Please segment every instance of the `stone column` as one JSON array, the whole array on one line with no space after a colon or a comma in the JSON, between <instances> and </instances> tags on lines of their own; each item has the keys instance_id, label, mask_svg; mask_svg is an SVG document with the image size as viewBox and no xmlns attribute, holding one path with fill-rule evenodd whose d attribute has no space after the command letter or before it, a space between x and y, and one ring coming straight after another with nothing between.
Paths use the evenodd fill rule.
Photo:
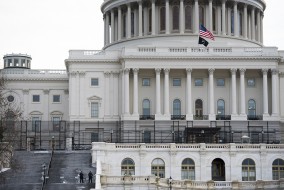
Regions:
<instances>
[{"instance_id":1,"label":"stone column","mask_svg":"<svg viewBox=\"0 0 284 190\"><path fill-rule=\"evenodd\" d=\"M125 104L124 108L124 111L125 115L129 115L129 69L127 68L125 69L124 70L124 106Z\"/></svg>"},{"instance_id":2,"label":"stone column","mask_svg":"<svg viewBox=\"0 0 284 190\"><path fill-rule=\"evenodd\" d=\"M272 97L272 116L274 117L278 117L279 115L279 106L278 108L279 102L277 93L278 91L278 70L276 69L272 69Z\"/></svg>"},{"instance_id":3,"label":"stone column","mask_svg":"<svg viewBox=\"0 0 284 190\"><path fill-rule=\"evenodd\" d=\"M242 119L246 119L246 114L245 107L246 103L245 94L245 73L246 69L240 69L240 116L245 118Z\"/></svg>"},{"instance_id":4,"label":"stone column","mask_svg":"<svg viewBox=\"0 0 284 190\"><path fill-rule=\"evenodd\" d=\"M260 42L260 37L261 39L260 34L261 36L260 23L260 10L258 10L257 13L257 41Z\"/></svg>"},{"instance_id":5,"label":"stone column","mask_svg":"<svg viewBox=\"0 0 284 190\"><path fill-rule=\"evenodd\" d=\"M180 16L179 23L180 21L179 25L180 29L179 27L180 31L180 34L183 34L185 29L185 22L184 7L184 0L180 0L180 13L179 18Z\"/></svg>"},{"instance_id":6,"label":"stone column","mask_svg":"<svg viewBox=\"0 0 284 190\"><path fill-rule=\"evenodd\" d=\"M127 38L131 38L131 7L130 3L128 4L127 5Z\"/></svg>"},{"instance_id":7,"label":"stone column","mask_svg":"<svg viewBox=\"0 0 284 190\"><path fill-rule=\"evenodd\" d=\"M121 34L122 30L121 25L122 27L122 21L121 23L122 20L121 7L118 7L118 24L117 28L118 26L117 37L118 35L117 39L118 41L121 40L121 36L123 36Z\"/></svg>"},{"instance_id":8,"label":"stone column","mask_svg":"<svg viewBox=\"0 0 284 190\"><path fill-rule=\"evenodd\" d=\"M192 107L192 92L191 85L192 81L191 77L192 69L190 68L188 68L186 69L187 75L186 92L186 120L193 120Z\"/></svg>"},{"instance_id":9,"label":"stone column","mask_svg":"<svg viewBox=\"0 0 284 190\"><path fill-rule=\"evenodd\" d=\"M214 97L214 73L215 69L212 68L208 70L209 74L209 120L216 120L215 114Z\"/></svg>"},{"instance_id":10,"label":"stone column","mask_svg":"<svg viewBox=\"0 0 284 190\"><path fill-rule=\"evenodd\" d=\"M244 15L244 19L242 20L244 20L243 24L244 24L243 32L243 36L246 40L248 38L247 33L248 29L247 28L247 18L248 20L247 13L247 4L244 4L244 10L243 8Z\"/></svg>"},{"instance_id":11,"label":"stone column","mask_svg":"<svg viewBox=\"0 0 284 190\"><path fill-rule=\"evenodd\" d=\"M160 95L160 73L161 69L157 68L156 70L155 68L156 76L156 100L155 98L156 104L156 115L160 116L161 114L160 107L161 109L160 100L161 96Z\"/></svg>"},{"instance_id":12,"label":"stone column","mask_svg":"<svg viewBox=\"0 0 284 190\"><path fill-rule=\"evenodd\" d=\"M142 31L143 27L142 23L143 25L142 20L143 22L142 15L143 17L142 10L143 10L142 7L142 1L140 1L138 2L139 6L139 27L138 25L139 31L139 37L142 37L143 35L143 29Z\"/></svg>"},{"instance_id":13,"label":"stone column","mask_svg":"<svg viewBox=\"0 0 284 190\"><path fill-rule=\"evenodd\" d=\"M49 109L49 94L50 90L48 89L44 89L43 92L44 96L43 101L44 109L44 113L41 119L42 120L48 121L49 120L49 116L48 116L50 112ZM80 113L79 114L80 116Z\"/></svg>"},{"instance_id":14,"label":"stone column","mask_svg":"<svg viewBox=\"0 0 284 190\"><path fill-rule=\"evenodd\" d=\"M221 6L217 6L217 33L218 35L222 35L222 7Z\"/></svg>"},{"instance_id":15,"label":"stone column","mask_svg":"<svg viewBox=\"0 0 284 190\"><path fill-rule=\"evenodd\" d=\"M222 34L225 35L226 35L226 0L222 0Z\"/></svg>"},{"instance_id":16,"label":"stone column","mask_svg":"<svg viewBox=\"0 0 284 190\"><path fill-rule=\"evenodd\" d=\"M106 38L105 45L109 44L109 14L108 13L104 14L106 15L105 18L106 19L105 22L105 38L106 36L105 40Z\"/></svg>"},{"instance_id":17,"label":"stone column","mask_svg":"<svg viewBox=\"0 0 284 190\"><path fill-rule=\"evenodd\" d=\"M170 22L169 19L170 21L169 10L169 0L166 0L166 34L170 34Z\"/></svg>"},{"instance_id":18,"label":"stone column","mask_svg":"<svg viewBox=\"0 0 284 190\"><path fill-rule=\"evenodd\" d=\"M254 42L255 40L255 10L252 6L251 15L251 34L252 32L251 37Z\"/></svg>"},{"instance_id":19,"label":"stone column","mask_svg":"<svg viewBox=\"0 0 284 190\"><path fill-rule=\"evenodd\" d=\"M104 95L105 99L105 107L104 111L105 111L104 115L106 116L110 116L110 72L106 71L108 72L104 72L105 83L104 84L105 91ZM83 93L85 93L85 89L84 91L82 90Z\"/></svg>"},{"instance_id":20,"label":"stone column","mask_svg":"<svg viewBox=\"0 0 284 190\"><path fill-rule=\"evenodd\" d=\"M234 35L235 37L239 37L239 31L238 16L238 8L236 0L234 3Z\"/></svg>"},{"instance_id":21,"label":"stone column","mask_svg":"<svg viewBox=\"0 0 284 190\"><path fill-rule=\"evenodd\" d=\"M199 5L198 0L195 0L194 6L195 14L194 20L195 26L195 34L199 34Z\"/></svg>"},{"instance_id":22,"label":"stone column","mask_svg":"<svg viewBox=\"0 0 284 190\"><path fill-rule=\"evenodd\" d=\"M262 69L263 77L263 118L267 117L269 116L268 111L268 88L267 75L268 69Z\"/></svg>"},{"instance_id":23,"label":"stone column","mask_svg":"<svg viewBox=\"0 0 284 190\"><path fill-rule=\"evenodd\" d=\"M139 69L135 68L133 70L134 77L133 75L133 115L135 116L139 116L138 107L138 93L139 95L138 90L138 73Z\"/></svg>"},{"instance_id":24,"label":"stone column","mask_svg":"<svg viewBox=\"0 0 284 190\"><path fill-rule=\"evenodd\" d=\"M157 0L152 0L152 19L151 17L152 21L152 35L156 35L156 23L155 25L156 16L155 11L156 13L155 8L156 10L155 1Z\"/></svg>"},{"instance_id":25,"label":"stone column","mask_svg":"<svg viewBox=\"0 0 284 190\"><path fill-rule=\"evenodd\" d=\"M114 22L115 24L114 19L115 21L114 16L114 11L112 8L111 13L111 42L112 44L115 40L114 41L115 35L115 30L114 27L115 29L114 25L115 27Z\"/></svg>"},{"instance_id":26,"label":"stone column","mask_svg":"<svg viewBox=\"0 0 284 190\"><path fill-rule=\"evenodd\" d=\"M212 0L209 0L209 29L212 33L213 31L213 21L212 20L213 16L216 17L214 16L216 15L212 15L213 10L212 5Z\"/></svg>"},{"instance_id":27,"label":"stone column","mask_svg":"<svg viewBox=\"0 0 284 190\"><path fill-rule=\"evenodd\" d=\"M169 102L169 75L170 69L166 68L165 70L164 68L164 114L166 117L170 117Z\"/></svg>"},{"instance_id":28,"label":"stone column","mask_svg":"<svg viewBox=\"0 0 284 190\"><path fill-rule=\"evenodd\" d=\"M237 115L236 106L237 108L236 95L237 95L236 92L236 73L237 69L233 69L235 68L231 69L231 73L232 77L231 75L232 85L231 83L232 87L232 102L231 107L232 105L232 110L231 114L232 116L236 116Z\"/></svg>"}]
</instances>

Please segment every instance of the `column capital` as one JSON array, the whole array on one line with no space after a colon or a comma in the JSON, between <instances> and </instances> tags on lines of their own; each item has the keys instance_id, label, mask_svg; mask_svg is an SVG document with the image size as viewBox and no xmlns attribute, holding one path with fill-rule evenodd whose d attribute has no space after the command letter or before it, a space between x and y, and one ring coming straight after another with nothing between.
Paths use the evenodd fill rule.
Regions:
<instances>
[{"instance_id":1,"label":"column capital","mask_svg":"<svg viewBox=\"0 0 284 190\"><path fill-rule=\"evenodd\" d=\"M134 73L138 73L139 72L139 68L134 68L132 69Z\"/></svg>"},{"instance_id":2,"label":"column capital","mask_svg":"<svg viewBox=\"0 0 284 190\"><path fill-rule=\"evenodd\" d=\"M245 73L246 69L244 68L243 68L239 69L239 70L241 74Z\"/></svg>"},{"instance_id":3,"label":"column capital","mask_svg":"<svg viewBox=\"0 0 284 190\"><path fill-rule=\"evenodd\" d=\"M268 71L268 69L264 68L266 69L262 69L263 76L265 74L266 75Z\"/></svg>"},{"instance_id":4,"label":"column capital","mask_svg":"<svg viewBox=\"0 0 284 190\"><path fill-rule=\"evenodd\" d=\"M213 74L215 70L214 68L209 68L211 69L208 69L209 74Z\"/></svg>"},{"instance_id":5,"label":"column capital","mask_svg":"<svg viewBox=\"0 0 284 190\"><path fill-rule=\"evenodd\" d=\"M272 74L274 75L278 74L279 70L275 68L273 69L271 69Z\"/></svg>"},{"instance_id":6,"label":"column capital","mask_svg":"<svg viewBox=\"0 0 284 190\"><path fill-rule=\"evenodd\" d=\"M139 0L137 1L139 5L142 5L142 0Z\"/></svg>"},{"instance_id":7,"label":"column capital","mask_svg":"<svg viewBox=\"0 0 284 190\"><path fill-rule=\"evenodd\" d=\"M49 89L44 89L43 91L45 95L48 95L50 91Z\"/></svg>"},{"instance_id":8,"label":"column capital","mask_svg":"<svg viewBox=\"0 0 284 190\"><path fill-rule=\"evenodd\" d=\"M112 72L106 71L104 73L105 77L109 77L111 73Z\"/></svg>"},{"instance_id":9,"label":"column capital","mask_svg":"<svg viewBox=\"0 0 284 190\"><path fill-rule=\"evenodd\" d=\"M123 70L125 74L128 74L130 70L129 68L126 68Z\"/></svg>"},{"instance_id":10,"label":"column capital","mask_svg":"<svg viewBox=\"0 0 284 190\"><path fill-rule=\"evenodd\" d=\"M232 74L236 74L237 69L235 68L231 68L230 70Z\"/></svg>"},{"instance_id":11,"label":"column capital","mask_svg":"<svg viewBox=\"0 0 284 190\"><path fill-rule=\"evenodd\" d=\"M164 70L164 73L169 73L171 71L169 70L171 69L167 68L162 69Z\"/></svg>"},{"instance_id":12,"label":"column capital","mask_svg":"<svg viewBox=\"0 0 284 190\"><path fill-rule=\"evenodd\" d=\"M191 73L192 72L192 68L186 68L187 73Z\"/></svg>"},{"instance_id":13,"label":"column capital","mask_svg":"<svg viewBox=\"0 0 284 190\"><path fill-rule=\"evenodd\" d=\"M155 68L156 75L157 74L161 72L161 68Z\"/></svg>"}]
</instances>

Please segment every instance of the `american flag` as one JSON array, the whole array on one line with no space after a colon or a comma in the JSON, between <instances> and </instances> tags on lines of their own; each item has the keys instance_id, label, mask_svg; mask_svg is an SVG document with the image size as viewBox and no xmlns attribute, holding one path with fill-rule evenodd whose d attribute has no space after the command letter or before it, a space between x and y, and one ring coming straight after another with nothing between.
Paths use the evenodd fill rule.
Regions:
<instances>
[{"instance_id":1,"label":"american flag","mask_svg":"<svg viewBox=\"0 0 284 190\"><path fill-rule=\"evenodd\" d=\"M202 37L208 38L214 40L214 38L213 34L202 25L200 25L199 35Z\"/></svg>"}]
</instances>

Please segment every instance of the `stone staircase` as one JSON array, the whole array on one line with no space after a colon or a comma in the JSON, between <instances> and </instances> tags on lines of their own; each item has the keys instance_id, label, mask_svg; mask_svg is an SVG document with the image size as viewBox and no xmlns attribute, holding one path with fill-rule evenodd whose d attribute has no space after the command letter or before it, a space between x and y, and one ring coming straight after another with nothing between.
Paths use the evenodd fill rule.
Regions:
<instances>
[{"instance_id":1,"label":"stone staircase","mask_svg":"<svg viewBox=\"0 0 284 190\"><path fill-rule=\"evenodd\" d=\"M21 151L16 151L13 156L13 162L15 167L14 168L2 173L0 173L0 189L7 190L13 190L17 189L26 190L40 190L42 186L42 182L43 182L42 178L43 166L42 168L43 163L46 163L48 169L48 164L51 156L51 152L45 151L35 151L31 152Z\"/></svg>"},{"instance_id":2,"label":"stone staircase","mask_svg":"<svg viewBox=\"0 0 284 190\"><path fill-rule=\"evenodd\" d=\"M44 190L52 190L56 189L57 190L66 189L70 190L87 189L95 188L95 182L94 184L95 174L95 169L91 165L91 151L55 151L52 158L51 167L50 166L47 182L44 187ZM82 169L85 178L84 183L79 184L79 179L78 175ZM93 183L91 184L88 183L88 173L90 170L94 174L93 179Z\"/></svg>"}]
</instances>

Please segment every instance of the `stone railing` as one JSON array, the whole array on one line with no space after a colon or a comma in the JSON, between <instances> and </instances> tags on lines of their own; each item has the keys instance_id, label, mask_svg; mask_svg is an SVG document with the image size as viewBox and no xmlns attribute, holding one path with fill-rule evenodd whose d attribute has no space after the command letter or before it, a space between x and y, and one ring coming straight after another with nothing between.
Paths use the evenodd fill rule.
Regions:
<instances>
[{"instance_id":1,"label":"stone railing","mask_svg":"<svg viewBox=\"0 0 284 190\"><path fill-rule=\"evenodd\" d=\"M203 143L197 144L177 144L173 143L151 144L139 143L127 144L111 143L97 142L93 142L92 145L92 150L111 150L115 151L118 149L122 150L125 149L139 150L150 151L156 151L157 149L167 151L175 151L180 149L184 150L197 151L228 151L226 152L235 151L258 151L256 152L263 151L280 151L284 153L284 144L237 144L233 143L227 144L207 144Z\"/></svg>"},{"instance_id":2,"label":"stone railing","mask_svg":"<svg viewBox=\"0 0 284 190\"><path fill-rule=\"evenodd\" d=\"M67 59L95 59L93 58L100 59L118 59L119 51L114 51L108 50L110 51L98 50L70 50L69 53L69 58Z\"/></svg>"},{"instance_id":3,"label":"stone railing","mask_svg":"<svg viewBox=\"0 0 284 190\"><path fill-rule=\"evenodd\" d=\"M280 189L284 187L284 179L280 179L279 181L262 181L262 180L246 182L240 181L202 181L180 180L173 180L172 179L170 183L168 178L161 178L154 176L109 176L101 175L101 182L103 187L107 187L109 185L113 187L118 187L126 185L129 187L133 186L133 187L150 184L153 186L164 188L183 189Z\"/></svg>"}]
</instances>

